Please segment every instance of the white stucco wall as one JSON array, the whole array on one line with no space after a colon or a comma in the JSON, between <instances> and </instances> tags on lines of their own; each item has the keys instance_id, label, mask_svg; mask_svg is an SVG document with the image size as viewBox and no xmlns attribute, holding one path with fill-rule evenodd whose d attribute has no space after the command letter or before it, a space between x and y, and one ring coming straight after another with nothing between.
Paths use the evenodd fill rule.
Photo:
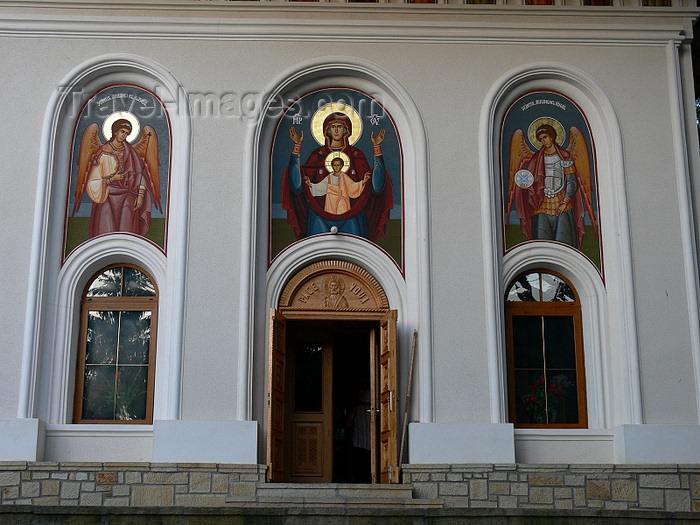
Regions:
<instances>
[{"instance_id":1,"label":"white stucco wall","mask_svg":"<svg viewBox=\"0 0 700 525\"><path fill-rule=\"evenodd\" d=\"M0 307L0 358L4 364L0 393L0 418L16 417L20 398L27 298L32 294L30 265L37 181L42 132L47 105L62 78L81 63L115 52L140 56L169 71L194 99L203 94L233 94L263 104L256 96L275 84L281 73L309 61L322 62L324 57L346 57L384 71L408 94L423 123L422 135L427 151L429 253L432 308L431 344L433 389L429 423L500 423L493 414L492 383L500 374L489 359L490 332L492 319L483 302L491 283L485 280L484 251L498 258L499 244L486 244L482 229L483 208L499 204L483 201L479 120L486 95L507 72L537 62L579 69L609 98L622 138L623 173L598 172L598 178L621 177L626 194L629 232L617 232L620 223L601 209L601 226L607 238L628 237L632 265L616 250L603 248L608 276L629 272L633 286L627 297L606 296L603 304L634 298L643 421L631 421L616 401L609 368L626 361L625 348L606 348L601 383L606 390L599 420L611 431L614 423L698 424L696 352L688 293L687 239L681 226L691 220L679 201L679 171L672 91L675 86L668 45L688 25L689 13L670 9L657 18L638 8L601 18L574 9L523 21L521 10L482 9L478 18L456 11L426 10L427 26L401 20L405 10L358 10L357 24L345 18L353 11L324 11L311 28L287 26L279 11L267 9L255 14L254 38L230 15L251 16L248 11L229 11L207 2L201 9L186 7L182 19L153 18L119 19L91 34L88 22L72 23L67 14L54 14L57 27L39 38L34 31L45 27L32 19L20 30L15 23L25 15L0 4L2 67L6 80L0 88L5 135L0 145L3 161L0 212L5 225L0 236ZM250 173L255 153L248 149L256 122L246 117L202 115L190 106L192 136L182 375L179 413L184 420L237 420L239 382L246 374L239 369L240 338L241 268L247 255L242 244ZM574 457L604 462L613 457L609 433L585 437L585 447L568 436L558 442L555 455L543 437L523 437L515 448L529 461ZM252 418L259 421L264 436L264 349L256 345L252 363ZM69 459L79 446L48 426L48 459ZM194 23L212 24L220 16L224 29L194 38L168 23L190 21L192 33L205 30ZM314 6L290 8L290 16L305 20ZM267 230L263 209L258 217L258 244ZM251 330L258 335L266 321L251 317ZM144 457L150 453L146 437L138 437ZM265 303L265 288L258 286L255 302ZM150 20L153 27L136 32L133 27ZM62 33L61 26L78 31L80 38ZM86 11L87 18L98 24L98 12ZM385 19L383 25L371 22L373 16ZM154 38L156 28L168 36Z\"/></svg>"}]
</instances>

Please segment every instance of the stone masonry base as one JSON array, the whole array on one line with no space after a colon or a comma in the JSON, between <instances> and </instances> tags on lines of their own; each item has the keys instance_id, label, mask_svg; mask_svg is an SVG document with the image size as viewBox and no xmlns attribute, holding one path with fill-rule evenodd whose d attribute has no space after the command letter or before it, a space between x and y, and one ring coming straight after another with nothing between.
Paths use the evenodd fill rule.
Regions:
<instances>
[{"instance_id":1,"label":"stone masonry base","mask_svg":"<svg viewBox=\"0 0 700 525\"><path fill-rule=\"evenodd\" d=\"M700 465L493 465L411 465L403 467L403 482L410 500L386 505L407 508L480 509L561 511L659 513L688 513L700 519ZM265 465L114 463L0 462L0 504L9 512L8 506L85 507L256 508L275 505L259 496L265 487ZM296 499L291 486L288 498L277 496L277 505L304 507L303 500Z\"/></svg>"}]
</instances>

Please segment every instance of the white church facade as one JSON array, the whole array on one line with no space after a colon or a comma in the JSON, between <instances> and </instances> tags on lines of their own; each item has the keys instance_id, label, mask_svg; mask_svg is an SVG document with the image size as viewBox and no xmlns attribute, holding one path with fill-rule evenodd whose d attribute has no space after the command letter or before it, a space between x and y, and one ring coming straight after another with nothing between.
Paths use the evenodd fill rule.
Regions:
<instances>
[{"instance_id":1,"label":"white church facade","mask_svg":"<svg viewBox=\"0 0 700 525\"><path fill-rule=\"evenodd\" d=\"M690 45L698 9L679 0L662 7L630 0L602 5L556 0L550 5L526 5L514 0L486 3L150 1L0 2L4 108L1 287L0 505L223 505L259 501L261 492L280 483L412 485L414 497L455 507L700 511L700 230L699 155ZM208 480L198 493L194 480Z\"/></svg>"}]
</instances>

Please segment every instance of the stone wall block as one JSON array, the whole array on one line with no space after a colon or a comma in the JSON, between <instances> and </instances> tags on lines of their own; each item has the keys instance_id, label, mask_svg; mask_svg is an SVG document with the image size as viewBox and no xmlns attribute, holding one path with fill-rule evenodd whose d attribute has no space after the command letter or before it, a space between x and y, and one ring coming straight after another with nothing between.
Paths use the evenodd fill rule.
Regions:
<instances>
[{"instance_id":1,"label":"stone wall block","mask_svg":"<svg viewBox=\"0 0 700 525\"><path fill-rule=\"evenodd\" d=\"M611 495L610 486L610 482L606 481L596 480L588 480L586 486L586 495L588 499L599 499L606 500L610 499Z\"/></svg>"},{"instance_id":2,"label":"stone wall block","mask_svg":"<svg viewBox=\"0 0 700 525\"><path fill-rule=\"evenodd\" d=\"M573 489L574 507L586 507L587 505L586 496L586 492L585 488L581 487L577 487Z\"/></svg>"},{"instance_id":3,"label":"stone wall block","mask_svg":"<svg viewBox=\"0 0 700 525\"><path fill-rule=\"evenodd\" d=\"M128 471L130 472L125 472L124 477L124 483L129 484L135 484L142 483L142 473L140 472L134 472Z\"/></svg>"},{"instance_id":4,"label":"stone wall block","mask_svg":"<svg viewBox=\"0 0 700 525\"><path fill-rule=\"evenodd\" d=\"M675 474L639 474L639 486L646 488L670 488L668 489L680 488L680 480L679 475Z\"/></svg>"},{"instance_id":5,"label":"stone wall block","mask_svg":"<svg viewBox=\"0 0 700 525\"><path fill-rule=\"evenodd\" d=\"M447 496L469 496L469 485L461 483L452 483L447 482L443 483L438 483L438 497Z\"/></svg>"},{"instance_id":6,"label":"stone wall block","mask_svg":"<svg viewBox=\"0 0 700 525\"><path fill-rule=\"evenodd\" d=\"M530 474L530 484L535 486L540 485L549 486L560 485L564 485L564 479L563 475L550 475Z\"/></svg>"},{"instance_id":7,"label":"stone wall block","mask_svg":"<svg viewBox=\"0 0 700 525\"><path fill-rule=\"evenodd\" d=\"M633 501L637 501L638 498L637 493L637 482L630 480L612 480L612 500Z\"/></svg>"},{"instance_id":8,"label":"stone wall block","mask_svg":"<svg viewBox=\"0 0 700 525\"><path fill-rule=\"evenodd\" d=\"M510 495L510 484L506 482L495 482L491 481L493 482L489 482L489 494L494 495Z\"/></svg>"},{"instance_id":9,"label":"stone wall block","mask_svg":"<svg viewBox=\"0 0 700 525\"><path fill-rule=\"evenodd\" d=\"M228 474L217 474L212 474L212 493L219 494L226 494L228 491Z\"/></svg>"},{"instance_id":10,"label":"stone wall block","mask_svg":"<svg viewBox=\"0 0 700 525\"><path fill-rule=\"evenodd\" d=\"M572 488L566 487L554 487L554 496L555 500L569 499L573 499L573 492Z\"/></svg>"},{"instance_id":11,"label":"stone wall block","mask_svg":"<svg viewBox=\"0 0 700 525\"><path fill-rule=\"evenodd\" d=\"M117 485L112 488L112 495L116 497L130 496L131 489L130 486L126 485Z\"/></svg>"},{"instance_id":12,"label":"stone wall block","mask_svg":"<svg viewBox=\"0 0 700 525\"><path fill-rule=\"evenodd\" d=\"M32 505L41 506L46 506L48 505L53 506L58 506L60 501L58 496L42 496L44 497L32 498Z\"/></svg>"},{"instance_id":13,"label":"stone wall block","mask_svg":"<svg viewBox=\"0 0 700 525\"><path fill-rule=\"evenodd\" d=\"M553 494L553 489L548 487L531 487L529 493L529 502L536 504L549 504L553 503L554 499Z\"/></svg>"},{"instance_id":14,"label":"stone wall block","mask_svg":"<svg viewBox=\"0 0 700 525\"><path fill-rule=\"evenodd\" d=\"M55 480L47 480L42 482L41 483L41 494L44 496L58 496L60 488L60 483Z\"/></svg>"},{"instance_id":15,"label":"stone wall block","mask_svg":"<svg viewBox=\"0 0 700 525\"><path fill-rule=\"evenodd\" d=\"M665 510L673 512L688 512L691 510L690 495L686 490L665 490Z\"/></svg>"},{"instance_id":16,"label":"stone wall block","mask_svg":"<svg viewBox=\"0 0 700 525\"><path fill-rule=\"evenodd\" d=\"M527 483L520 482L516 482L511 484L511 495L520 496L528 496L529 487Z\"/></svg>"},{"instance_id":17,"label":"stone wall block","mask_svg":"<svg viewBox=\"0 0 700 525\"><path fill-rule=\"evenodd\" d=\"M656 509L662 509L664 506L664 497L663 490L659 489L643 489L639 488L639 505L641 508Z\"/></svg>"},{"instance_id":18,"label":"stone wall block","mask_svg":"<svg viewBox=\"0 0 700 525\"><path fill-rule=\"evenodd\" d=\"M102 494L96 492L94 493L85 493L81 494L80 499L80 506L102 506Z\"/></svg>"},{"instance_id":19,"label":"stone wall block","mask_svg":"<svg viewBox=\"0 0 700 525\"><path fill-rule=\"evenodd\" d=\"M19 486L14 486L12 487L7 487L3 488L2 495L2 500L3 502L17 499L19 496Z\"/></svg>"},{"instance_id":20,"label":"stone wall block","mask_svg":"<svg viewBox=\"0 0 700 525\"><path fill-rule=\"evenodd\" d=\"M235 500L244 501L255 501L256 489L255 483L242 483L238 482L230 484L230 491L229 495L231 499ZM426 484L420 484L421 487Z\"/></svg>"},{"instance_id":21,"label":"stone wall block","mask_svg":"<svg viewBox=\"0 0 700 525\"><path fill-rule=\"evenodd\" d=\"M518 498L515 496L511 496L506 495L498 497L498 507L505 509L514 509L518 508Z\"/></svg>"},{"instance_id":22,"label":"stone wall block","mask_svg":"<svg viewBox=\"0 0 700 525\"><path fill-rule=\"evenodd\" d=\"M118 483L118 478L116 472L98 472L96 479L97 484L114 484Z\"/></svg>"},{"instance_id":23,"label":"stone wall block","mask_svg":"<svg viewBox=\"0 0 700 525\"><path fill-rule=\"evenodd\" d=\"M700 474L695 474L690 476L690 482L691 498L700 500Z\"/></svg>"},{"instance_id":24,"label":"stone wall block","mask_svg":"<svg viewBox=\"0 0 700 525\"><path fill-rule=\"evenodd\" d=\"M6 486L19 485L21 480L21 472L15 472L9 471L11 472L0 472L0 486Z\"/></svg>"},{"instance_id":25,"label":"stone wall block","mask_svg":"<svg viewBox=\"0 0 700 525\"><path fill-rule=\"evenodd\" d=\"M488 498L488 486L486 480L470 480L469 483L469 493L472 500L484 500Z\"/></svg>"},{"instance_id":26,"label":"stone wall block","mask_svg":"<svg viewBox=\"0 0 700 525\"><path fill-rule=\"evenodd\" d=\"M29 498L36 497L40 496L40 482L26 482L21 484L21 496L24 498Z\"/></svg>"},{"instance_id":27,"label":"stone wall block","mask_svg":"<svg viewBox=\"0 0 700 525\"><path fill-rule=\"evenodd\" d=\"M132 506L172 506L174 503L174 487L171 485L144 485L142 486L134 486L132 493Z\"/></svg>"},{"instance_id":28,"label":"stone wall block","mask_svg":"<svg viewBox=\"0 0 700 525\"><path fill-rule=\"evenodd\" d=\"M190 475L189 485L191 493L207 493L211 492L211 474L203 472L191 472Z\"/></svg>"},{"instance_id":29,"label":"stone wall block","mask_svg":"<svg viewBox=\"0 0 700 525\"><path fill-rule=\"evenodd\" d=\"M554 508L558 510L572 510L573 508L573 500L568 499L558 500L555 499L554 504Z\"/></svg>"},{"instance_id":30,"label":"stone wall block","mask_svg":"<svg viewBox=\"0 0 700 525\"><path fill-rule=\"evenodd\" d=\"M188 484L188 472L151 472L149 473L144 473L142 481L144 485L163 485Z\"/></svg>"}]
</instances>

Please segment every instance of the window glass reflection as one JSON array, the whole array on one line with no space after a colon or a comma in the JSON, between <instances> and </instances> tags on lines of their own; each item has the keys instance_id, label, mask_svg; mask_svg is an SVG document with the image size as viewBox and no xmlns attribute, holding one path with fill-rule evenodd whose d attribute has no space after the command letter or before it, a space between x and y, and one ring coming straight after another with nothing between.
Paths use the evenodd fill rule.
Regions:
<instances>
[{"instance_id":1,"label":"window glass reflection","mask_svg":"<svg viewBox=\"0 0 700 525\"><path fill-rule=\"evenodd\" d=\"M507 300L513 302L531 301L554 302L572 302L576 301L575 294L568 284L562 279L555 275L547 273L534 272L522 276L516 280L508 291Z\"/></svg>"},{"instance_id":2,"label":"window glass reflection","mask_svg":"<svg viewBox=\"0 0 700 525\"><path fill-rule=\"evenodd\" d=\"M86 294L87 297L116 297L121 294L122 270L120 267L116 267L105 270L92 281Z\"/></svg>"},{"instance_id":3,"label":"window glass reflection","mask_svg":"<svg viewBox=\"0 0 700 525\"><path fill-rule=\"evenodd\" d=\"M151 280L142 272L136 269L128 267L124 267L123 272L124 289L123 294L125 296L156 296L155 288Z\"/></svg>"}]
</instances>

